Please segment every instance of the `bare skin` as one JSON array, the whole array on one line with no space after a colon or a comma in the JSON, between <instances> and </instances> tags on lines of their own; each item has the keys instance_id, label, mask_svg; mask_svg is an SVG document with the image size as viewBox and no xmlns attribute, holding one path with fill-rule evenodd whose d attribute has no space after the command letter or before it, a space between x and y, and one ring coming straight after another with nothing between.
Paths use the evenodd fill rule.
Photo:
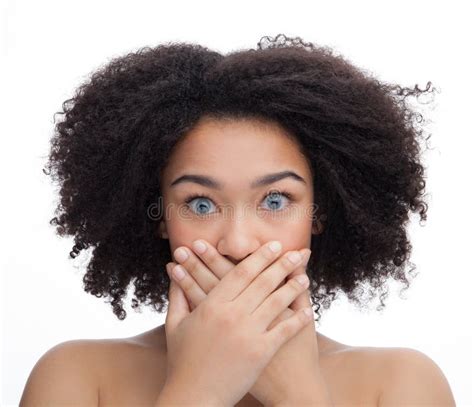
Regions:
<instances>
[{"instance_id":1,"label":"bare skin","mask_svg":"<svg viewBox=\"0 0 474 407\"><path fill-rule=\"evenodd\" d=\"M99 371L100 379L100 406L108 406L133 405L152 406L157 398L166 378L166 339L163 325L133 337L113 340L104 340L95 342L101 349L97 353L103 356L99 359L94 359L92 371ZM383 360L384 348L362 348L349 346L335 341L317 331L320 354L320 363L327 383L331 390L335 405L353 405L376 406L379 393L381 365ZM248 393L235 406L261 406L262 404Z\"/></svg>"},{"instance_id":2,"label":"bare skin","mask_svg":"<svg viewBox=\"0 0 474 407\"><path fill-rule=\"evenodd\" d=\"M156 227L163 240L168 238L171 254L180 246L190 247L195 239L205 239L233 264L239 263L266 242L279 239L283 246L282 252L310 247L312 234L322 233L322 225L312 222L312 218L291 215L305 213L313 201L312 174L308 165L293 142L277 127L247 121L233 122L218 122L205 120L193 130L171 155L163 179L164 208L171 209L166 219ZM35 366L25 387L21 407L41 405L64 405L73 400L83 406L154 406L166 380L167 346L164 324L151 330L130 338L68 341L49 350ZM421 352L399 348L356 347L334 341L317 331L318 362L335 406L347 406L454 405L453 396L446 379L437 365ZM190 182L173 183L177 178L189 173L215 177L223 188L217 189ZM263 175L289 169L299 175L299 181L289 177L255 188L250 185ZM292 202L282 196L284 209L276 209L276 216L271 216L274 208L267 207L267 194L272 190L289 192L293 197ZM188 198L190 194L207 195L211 198L194 199L188 203L202 203L184 216L178 210ZM263 405L248 392L236 405L241 406L257 406ZM244 217L225 217L221 209L230 206ZM197 208L209 210L212 215L204 218L193 212Z\"/></svg>"},{"instance_id":3,"label":"bare skin","mask_svg":"<svg viewBox=\"0 0 474 407\"><path fill-rule=\"evenodd\" d=\"M190 246L196 238L204 238L232 263L236 264L256 250L265 242L276 239L283 243L283 252L310 246L311 234L322 232L317 223L313 225L311 217L301 216L313 202L312 176L310 168L294 142L278 127L251 121L225 122L204 119L186 137L172 153L162 177L162 190L167 216L158 226L161 237L169 240L171 253L180 246ZM137 370L137 380L124 383L123 371L116 370L116 375L105 371L106 384L111 390L101 392L101 400L112 405L127 398L126 393L116 397L116 388L126 392L131 397L140 397L150 403L164 384L166 361L166 340L162 327L122 342L123 355L143 354L143 349L148 349L143 364ZM350 358L349 347L318 335L322 342L317 344L321 351L321 364L324 370L334 375L332 380L340 399L352 402L366 396L373 405L376 401L376 386L370 383L370 392L365 391L362 384L333 382L339 375L333 373L338 365L346 367ZM178 211L189 193L208 193L214 202L207 200L207 209L214 214L206 219L194 214L194 207L184 215ZM262 175L290 168L303 178L305 183L295 181L287 178L257 190L249 189L249 182ZM271 189L276 190L286 189L295 196L291 211L279 209L272 214L262 197ZM215 177L224 184L224 190L218 191L188 182L173 186L172 182L182 175L197 173ZM242 218L227 216L214 205L232 206L237 214L245 214ZM238 405L262 405L248 392ZM364 377L357 367L357 382ZM143 372L153 380L143 382ZM244 208L254 210L245 213ZM339 389L340 385L344 387L343 393ZM283 208L287 208L284 197ZM130 387L134 383L135 391Z\"/></svg>"}]
</instances>

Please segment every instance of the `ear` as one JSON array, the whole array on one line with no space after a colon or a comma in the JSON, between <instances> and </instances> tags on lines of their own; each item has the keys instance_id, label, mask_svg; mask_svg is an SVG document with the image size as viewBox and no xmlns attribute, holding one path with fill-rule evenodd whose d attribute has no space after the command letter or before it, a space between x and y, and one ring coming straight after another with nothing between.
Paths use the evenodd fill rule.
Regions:
<instances>
[{"instance_id":1,"label":"ear","mask_svg":"<svg viewBox=\"0 0 474 407\"><path fill-rule=\"evenodd\" d=\"M158 228L158 236L163 239L169 239L169 238L164 220L160 220Z\"/></svg>"},{"instance_id":2,"label":"ear","mask_svg":"<svg viewBox=\"0 0 474 407\"><path fill-rule=\"evenodd\" d=\"M313 221L312 230L312 234L318 235L323 233L322 232L324 231L324 227L320 219L315 219L317 220ZM323 219L323 217L320 218Z\"/></svg>"}]
</instances>

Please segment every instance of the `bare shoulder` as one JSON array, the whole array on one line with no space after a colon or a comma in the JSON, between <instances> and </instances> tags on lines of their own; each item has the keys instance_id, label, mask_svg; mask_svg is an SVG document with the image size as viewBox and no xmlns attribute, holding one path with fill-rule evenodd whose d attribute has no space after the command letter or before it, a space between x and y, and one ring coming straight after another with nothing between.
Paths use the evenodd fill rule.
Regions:
<instances>
[{"instance_id":1,"label":"bare shoulder","mask_svg":"<svg viewBox=\"0 0 474 407\"><path fill-rule=\"evenodd\" d=\"M354 346L342 344L336 342L321 360L322 366L327 378L331 393L336 397L335 403L344 404L350 400L359 404L383 406L421 405L455 406L454 398L447 380L440 368L434 361L422 352L408 348L393 348Z\"/></svg>"},{"instance_id":2,"label":"bare shoulder","mask_svg":"<svg viewBox=\"0 0 474 407\"><path fill-rule=\"evenodd\" d=\"M384 352L383 348L357 346L353 346L337 342L328 338L327 342L331 345L326 347L326 351L320 354L320 364L335 405L353 405L376 406L382 389L381 372L385 366L384 361Z\"/></svg>"},{"instance_id":3,"label":"bare shoulder","mask_svg":"<svg viewBox=\"0 0 474 407\"><path fill-rule=\"evenodd\" d=\"M381 389L378 406L401 405L424 405L455 406L454 398L447 379L438 365L429 357L425 354L417 350L409 348L379 348L381 371Z\"/></svg>"},{"instance_id":4,"label":"bare shoulder","mask_svg":"<svg viewBox=\"0 0 474 407\"><path fill-rule=\"evenodd\" d=\"M71 340L57 344L43 354L38 360L32 369L26 382L20 402L21 407L37 405L64 405L74 400L85 406L98 406L99 392L95 364L91 363L97 350L95 341L87 340Z\"/></svg>"},{"instance_id":5,"label":"bare shoulder","mask_svg":"<svg viewBox=\"0 0 474 407\"><path fill-rule=\"evenodd\" d=\"M137 386L134 382L135 378L142 378L138 386L144 382L143 371L153 372L153 368L161 366L161 353L157 351L155 347L138 337L128 338L94 339L80 339L67 341L57 344L43 354L35 364L26 382L20 402L20 407L25 407L41 405L68 405L72 402L82 406L98 406L107 404L108 397L119 389ZM156 376L150 375L150 381L156 380Z\"/></svg>"}]
</instances>

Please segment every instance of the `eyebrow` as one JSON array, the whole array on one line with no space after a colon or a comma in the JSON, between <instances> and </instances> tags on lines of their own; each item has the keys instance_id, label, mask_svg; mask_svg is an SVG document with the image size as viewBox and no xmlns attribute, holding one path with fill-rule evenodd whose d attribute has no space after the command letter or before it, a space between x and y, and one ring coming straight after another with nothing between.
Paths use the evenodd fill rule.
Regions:
<instances>
[{"instance_id":1,"label":"eyebrow","mask_svg":"<svg viewBox=\"0 0 474 407\"><path fill-rule=\"evenodd\" d=\"M305 184L307 184L305 180L301 176L294 172L289 170L279 172L265 175L256 179L250 184L251 188L256 188L274 183L280 180L285 178L289 178ZM187 182L192 182L206 187L215 189L219 190L223 189L223 184L214 178L196 174L186 174L179 177L171 183L170 187L173 187L179 184Z\"/></svg>"}]
</instances>

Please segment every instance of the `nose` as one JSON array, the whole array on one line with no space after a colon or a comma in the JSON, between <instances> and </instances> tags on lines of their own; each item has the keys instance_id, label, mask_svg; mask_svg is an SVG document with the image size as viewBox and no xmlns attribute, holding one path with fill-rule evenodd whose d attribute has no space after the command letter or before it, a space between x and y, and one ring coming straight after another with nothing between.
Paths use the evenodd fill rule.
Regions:
<instances>
[{"instance_id":1,"label":"nose","mask_svg":"<svg viewBox=\"0 0 474 407\"><path fill-rule=\"evenodd\" d=\"M237 239L229 238L227 235L225 238L220 240L217 249L220 254L224 256L235 265L237 264L253 253L261 245L253 238L241 236Z\"/></svg>"},{"instance_id":2,"label":"nose","mask_svg":"<svg viewBox=\"0 0 474 407\"><path fill-rule=\"evenodd\" d=\"M234 264L237 264L253 253L255 251L265 242L260 242L261 229L261 225L258 224L258 220L251 219L253 218L249 214L238 217L233 217L224 225L223 230L220 234L220 238L216 247L219 253L225 257Z\"/></svg>"}]
</instances>

